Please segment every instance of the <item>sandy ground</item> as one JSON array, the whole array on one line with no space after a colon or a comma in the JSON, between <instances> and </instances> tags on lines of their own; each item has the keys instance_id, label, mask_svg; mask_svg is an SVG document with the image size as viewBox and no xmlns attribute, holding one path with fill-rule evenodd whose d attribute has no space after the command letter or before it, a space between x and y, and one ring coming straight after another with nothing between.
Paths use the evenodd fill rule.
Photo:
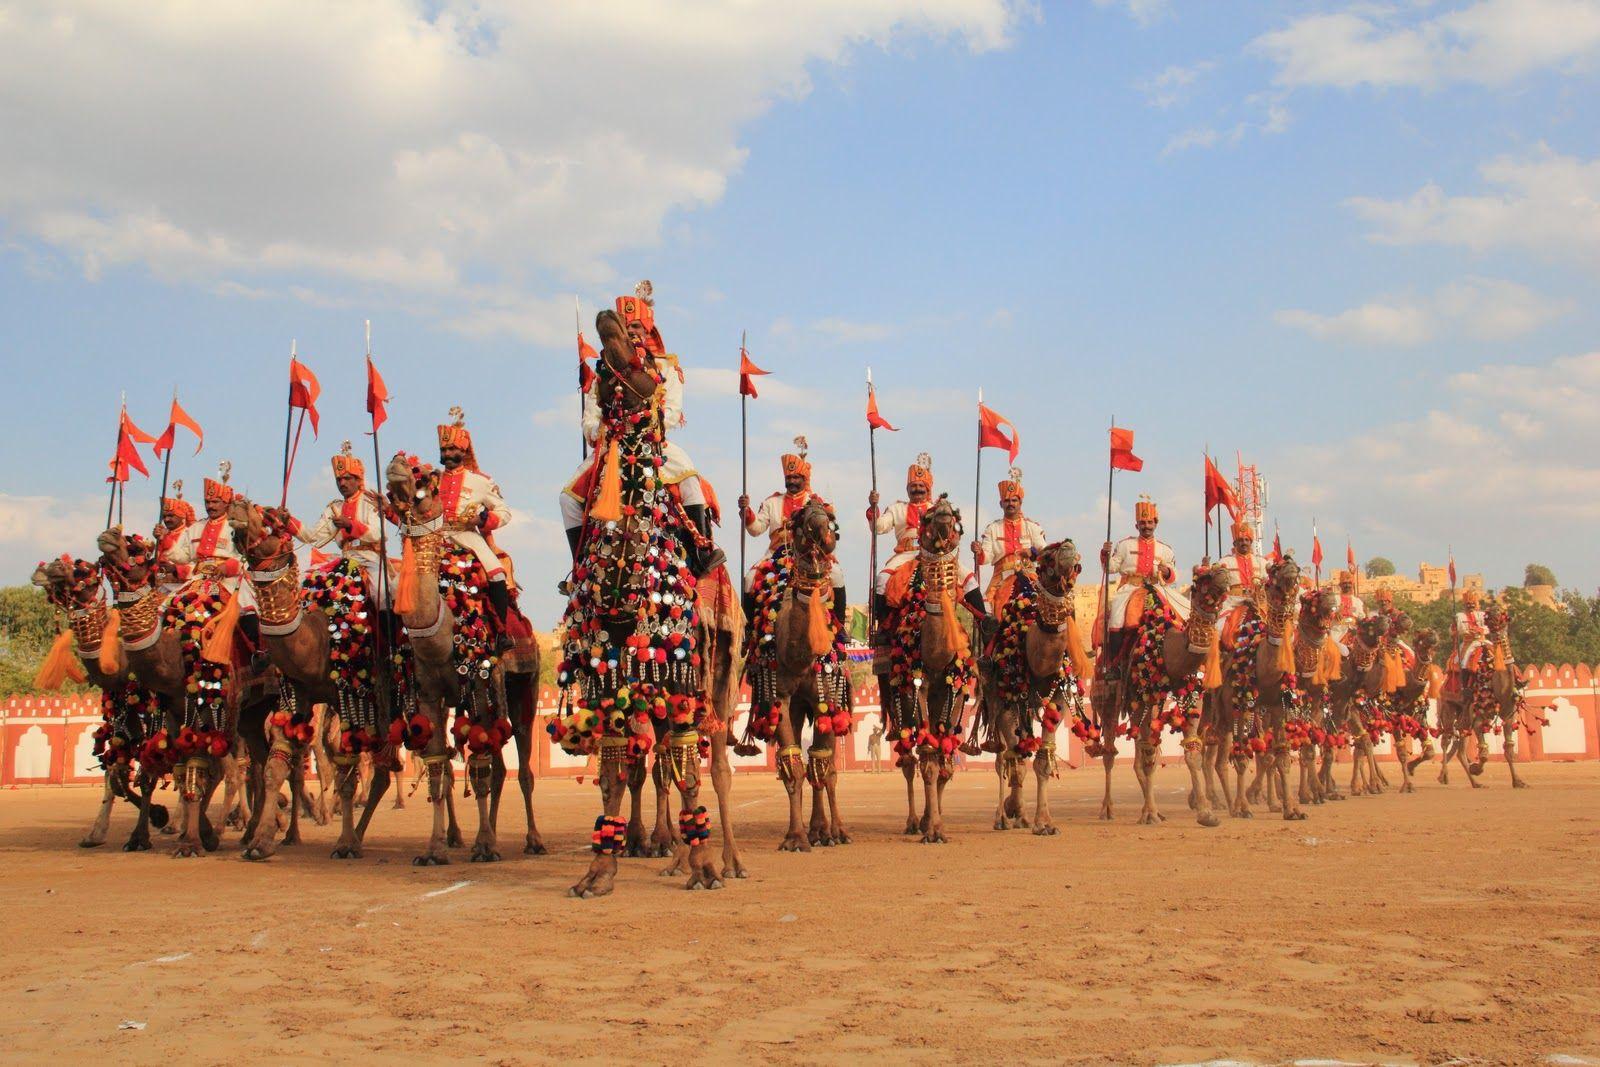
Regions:
<instances>
[{"instance_id":1,"label":"sandy ground","mask_svg":"<svg viewBox=\"0 0 1600 1067\"><path fill-rule=\"evenodd\" d=\"M1161 771L1165 826L1135 827L1132 771L1118 767L1122 822L1095 822L1099 772L1069 772L1056 785L1058 838L991 830L994 778L978 771L959 774L947 793L948 846L925 846L902 836L903 787L898 776L847 775L842 787L855 844L798 855L776 853L785 805L774 779L740 776L734 793L751 877L717 893L684 893L655 860L625 860L615 897L583 903L562 896L584 866L597 793L570 781L542 781L535 798L551 856L520 856L517 806L509 809L508 862L416 870L408 862L425 835L426 803L380 814L361 862L330 861L334 827L308 827L308 842L262 865L240 861L232 833L216 855L188 861L118 851L132 818L120 808L107 847L76 849L97 798L88 788L0 793L4 939L0 1060L184 1063L333 1060L384 1051L416 1060L758 1061L800 1063L887 1057L893 1062L1192 1062L1226 1057L1258 1063L1320 1058L1360 1062L1600 1062L1600 865L1596 851L1600 764L1531 766L1532 790L1512 792L1501 767L1491 767L1488 790L1436 786L1316 808L1303 824L1265 815L1204 831L1186 817L1178 770Z\"/></svg>"}]
</instances>

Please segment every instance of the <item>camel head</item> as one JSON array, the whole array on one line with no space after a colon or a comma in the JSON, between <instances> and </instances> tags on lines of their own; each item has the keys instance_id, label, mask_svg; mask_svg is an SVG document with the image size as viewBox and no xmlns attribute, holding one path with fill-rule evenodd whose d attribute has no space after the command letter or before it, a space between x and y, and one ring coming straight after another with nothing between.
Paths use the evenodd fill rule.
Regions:
<instances>
[{"instance_id":1,"label":"camel head","mask_svg":"<svg viewBox=\"0 0 1600 1067\"><path fill-rule=\"evenodd\" d=\"M114 590L120 592L136 592L148 586L153 580L156 564L156 546L138 534L123 534L119 528L114 527L100 534L96 544L101 552L99 566Z\"/></svg>"},{"instance_id":2,"label":"camel head","mask_svg":"<svg viewBox=\"0 0 1600 1067\"><path fill-rule=\"evenodd\" d=\"M1314 589L1304 594L1301 599L1300 628L1319 641L1331 630L1336 617L1337 601L1336 594L1324 589Z\"/></svg>"},{"instance_id":3,"label":"camel head","mask_svg":"<svg viewBox=\"0 0 1600 1067\"><path fill-rule=\"evenodd\" d=\"M1375 613L1366 616L1358 621L1354 631L1357 639L1362 645L1369 649L1376 649L1389 631L1390 623L1389 619L1385 614Z\"/></svg>"},{"instance_id":4,"label":"camel head","mask_svg":"<svg viewBox=\"0 0 1600 1067\"><path fill-rule=\"evenodd\" d=\"M918 543L924 554L935 556L945 556L957 550L963 531L959 510L949 501L947 494L943 494L928 508L921 521L918 533Z\"/></svg>"},{"instance_id":5,"label":"camel head","mask_svg":"<svg viewBox=\"0 0 1600 1067\"><path fill-rule=\"evenodd\" d=\"M641 382L639 376L645 372L636 348L621 317L612 309L603 309L596 316L596 331L601 344L599 352L600 360L611 371L615 381L620 383L633 382L636 387L624 387L620 389L626 411L638 411L646 407L653 401L654 389L642 392L637 387Z\"/></svg>"},{"instance_id":6,"label":"camel head","mask_svg":"<svg viewBox=\"0 0 1600 1067\"><path fill-rule=\"evenodd\" d=\"M1300 568L1292 557L1286 556L1281 561L1268 565L1266 582L1269 599L1281 604L1292 601L1299 590Z\"/></svg>"},{"instance_id":7,"label":"camel head","mask_svg":"<svg viewBox=\"0 0 1600 1067\"><path fill-rule=\"evenodd\" d=\"M1214 618L1219 612L1228 595L1231 584L1231 575L1226 567L1219 564L1196 569L1192 590L1191 599L1193 606L1196 610Z\"/></svg>"},{"instance_id":8,"label":"camel head","mask_svg":"<svg viewBox=\"0 0 1600 1067\"><path fill-rule=\"evenodd\" d=\"M1413 644L1413 648L1417 655L1419 665L1426 665L1432 662L1440 640L1437 632L1430 628L1424 628L1416 634Z\"/></svg>"},{"instance_id":9,"label":"camel head","mask_svg":"<svg viewBox=\"0 0 1600 1067\"><path fill-rule=\"evenodd\" d=\"M41 565L34 571L33 584L43 589L48 601L54 606L63 610L84 609L102 599L102 569L96 564L85 560L62 557Z\"/></svg>"},{"instance_id":10,"label":"camel head","mask_svg":"<svg viewBox=\"0 0 1600 1067\"><path fill-rule=\"evenodd\" d=\"M1080 555L1073 541L1068 538L1046 546L1041 552L1037 561L1037 573L1040 586L1052 597L1063 597L1071 591L1082 568Z\"/></svg>"},{"instance_id":11,"label":"camel head","mask_svg":"<svg viewBox=\"0 0 1600 1067\"><path fill-rule=\"evenodd\" d=\"M230 527L252 570L271 570L283 562L286 554L292 554L293 548L291 529L293 520L286 508L263 508L257 506L241 494L237 494L230 503L227 516Z\"/></svg>"},{"instance_id":12,"label":"camel head","mask_svg":"<svg viewBox=\"0 0 1600 1067\"><path fill-rule=\"evenodd\" d=\"M1485 623L1490 637L1497 640L1505 636L1509 623L1509 613L1503 602L1492 598L1487 600L1484 606Z\"/></svg>"},{"instance_id":13,"label":"camel head","mask_svg":"<svg viewBox=\"0 0 1600 1067\"><path fill-rule=\"evenodd\" d=\"M818 572L831 567L831 557L838 540L838 526L833 512L813 496L789 521L794 555L809 571Z\"/></svg>"},{"instance_id":14,"label":"camel head","mask_svg":"<svg viewBox=\"0 0 1600 1067\"><path fill-rule=\"evenodd\" d=\"M437 496L438 474L433 467L403 453L396 453L385 470L388 499L402 522L418 526L442 514L442 504Z\"/></svg>"},{"instance_id":15,"label":"camel head","mask_svg":"<svg viewBox=\"0 0 1600 1067\"><path fill-rule=\"evenodd\" d=\"M1389 617L1389 626L1386 636L1396 640L1408 640L1412 632L1413 622L1410 616L1402 612L1396 612Z\"/></svg>"}]
</instances>

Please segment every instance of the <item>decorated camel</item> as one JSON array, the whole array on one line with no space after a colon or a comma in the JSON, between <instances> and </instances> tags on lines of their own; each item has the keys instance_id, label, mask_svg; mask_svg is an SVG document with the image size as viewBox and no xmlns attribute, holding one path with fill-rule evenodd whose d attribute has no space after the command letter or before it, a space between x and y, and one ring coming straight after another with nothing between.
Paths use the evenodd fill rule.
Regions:
<instances>
[{"instance_id":1,"label":"decorated camel","mask_svg":"<svg viewBox=\"0 0 1600 1067\"><path fill-rule=\"evenodd\" d=\"M1125 730L1135 739L1135 773L1144 797L1139 823L1152 825L1165 819L1156 806L1154 785L1161 731L1167 725L1182 733L1185 762L1191 777L1190 799L1200 826L1218 825L1204 781L1202 723L1198 703L1203 690L1222 684L1216 623L1230 586L1230 574L1221 565L1196 569L1187 624L1179 620L1153 590L1149 590L1137 629L1120 656L1111 659L1103 653L1096 665L1092 703L1097 720L1087 750L1103 759L1106 783L1099 818L1112 820L1111 779L1116 757L1116 737Z\"/></svg>"},{"instance_id":2,"label":"decorated camel","mask_svg":"<svg viewBox=\"0 0 1600 1067\"><path fill-rule=\"evenodd\" d=\"M886 592L891 611L886 624L889 658L887 673L880 673L880 691L886 693L885 711L899 766L906 778L908 804L907 835L920 833L923 843L946 843L942 815L942 796L954 770L954 755L961 742L965 709L976 687L976 668L967 633L955 611L961 596L962 572L959 553L963 530L959 512L943 494L923 514L917 536L918 557L892 575ZM918 818L914 782L920 769L923 786L923 814Z\"/></svg>"},{"instance_id":3,"label":"decorated camel","mask_svg":"<svg viewBox=\"0 0 1600 1067\"><path fill-rule=\"evenodd\" d=\"M1522 723L1526 683L1518 673L1509 640L1509 615L1503 603L1492 599L1485 606L1484 617L1487 633L1483 647L1470 654L1468 667L1453 670L1441 694L1439 703L1440 735L1445 745L1439 781L1447 785L1450 761L1459 759L1474 789L1483 786L1479 779L1488 760L1488 735L1491 731L1502 734L1504 756L1514 788L1529 788L1517 769L1517 742ZM1466 741L1469 736L1475 740L1476 756L1469 764L1466 753Z\"/></svg>"},{"instance_id":4,"label":"decorated camel","mask_svg":"<svg viewBox=\"0 0 1600 1067\"><path fill-rule=\"evenodd\" d=\"M726 729L705 699L696 580L687 563L699 535L674 490L655 476L665 460L666 433L656 396L663 379L638 353L619 316L608 308L597 316L596 327L602 346L595 387L601 425L596 486L585 512L562 629L565 643L557 677L569 703L551 726L552 737L569 752L598 752L602 812L594 824L591 865L569 893L585 899L612 893L629 826L620 813L629 780L642 772L642 760L654 750L659 774L669 779L680 796L679 837L686 843L690 890L723 886L709 854L710 814L699 802L702 729L710 735Z\"/></svg>"},{"instance_id":5,"label":"decorated camel","mask_svg":"<svg viewBox=\"0 0 1600 1067\"><path fill-rule=\"evenodd\" d=\"M1401 774L1400 793L1415 793L1414 772L1418 765L1433 758L1433 744L1428 728L1428 709L1430 701L1437 696L1441 671L1432 661L1440 643L1437 633L1431 629L1424 629L1416 634L1404 659L1404 681L1400 688L1390 694L1387 721L1394 752ZM1392 619L1390 637L1397 642L1404 642L1412 626L1409 615L1399 614Z\"/></svg>"},{"instance_id":6,"label":"decorated camel","mask_svg":"<svg viewBox=\"0 0 1600 1067\"><path fill-rule=\"evenodd\" d=\"M390 740L419 755L428 777L428 796L435 815L427 849L412 862L420 866L449 864L447 846L457 843L451 800L451 748L465 756L469 789L478 803L479 825L470 857L473 862L499 861L497 821L499 793L507 774L501 749L507 741L516 741L528 826L524 852L541 855L545 850L534 821L531 729L538 664L538 649L526 641L504 656L494 653L483 570L472 554L446 541L437 471L404 455L395 455L385 472L389 501L398 520L403 550L393 603L409 642L417 711L390 724ZM453 725L446 722L448 709L456 711Z\"/></svg>"},{"instance_id":7,"label":"decorated camel","mask_svg":"<svg viewBox=\"0 0 1600 1067\"><path fill-rule=\"evenodd\" d=\"M1032 573L1023 568L1000 616L991 655L983 665L978 724L997 750L996 768L999 793L993 826L997 831L1030 826L1024 814L1022 792L1025 766L1031 759L1036 787L1032 826L1034 834L1047 837L1057 833L1048 805L1048 781L1057 775L1054 733L1070 708L1075 721L1081 716L1084 699L1083 681L1091 672L1070 597L1082 564L1075 543L1066 539L1043 548Z\"/></svg>"},{"instance_id":8,"label":"decorated camel","mask_svg":"<svg viewBox=\"0 0 1600 1067\"><path fill-rule=\"evenodd\" d=\"M1335 720L1351 737L1352 763L1349 796L1380 794L1387 781L1377 763L1374 745L1382 735L1389 694L1403 684L1404 672L1396 650L1385 645L1391 619L1383 613L1374 613L1361 619L1352 630L1348 643L1349 655L1343 665L1341 678L1332 684L1330 694Z\"/></svg>"},{"instance_id":9,"label":"decorated camel","mask_svg":"<svg viewBox=\"0 0 1600 1067\"><path fill-rule=\"evenodd\" d=\"M849 844L850 838L838 810L836 741L851 727L851 688L843 646L844 590L833 583L838 528L833 513L814 496L787 521L792 539L757 566L751 580L754 607L747 634L745 670L752 692L749 736L778 745L777 772L789 797L789 825L779 850L805 853L813 845ZM806 784L813 790L809 828L801 822ZM802 760L801 731L811 725L812 743Z\"/></svg>"},{"instance_id":10,"label":"decorated camel","mask_svg":"<svg viewBox=\"0 0 1600 1067\"><path fill-rule=\"evenodd\" d=\"M146 748L163 726L163 712L159 696L132 676L118 636L115 616L108 610L100 568L95 563L63 557L41 565L33 574L33 583L43 590L49 603L66 614L69 626L57 640L34 682L39 689L55 689L69 675L101 690L103 722L96 732L94 751L105 772L101 799L95 820L79 844L83 848L97 847L106 841L115 800L121 799L136 807L139 815L123 851L144 851L150 849L149 827L167 828L170 816L166 806L152 803L152 795L169 768L157 751ZM76 671L70 657L77 656Z\"/></svg>"},{"instance_id":11,"label":"decorated camel","mask_svg":"<svg viewBox=\"0 0 1600 1067\"><path fill-rule=\"evenodd\" d=\"M1304 732L1291 739L1291 744L1297 744L1300 768L1298 797L1301 804L1318 804L1342 798L1327 788L1331 781L1325 781L1318 764L1320 757L1332 763L1333 753L1344 740L1328 722L1330 686L1342 677L1342 657L1339 646L1330 634L1336 618L1336 600L1327 589L1312 589L1302 595L1294 643L1295 673L1302 702L1301 717Z\"/></svg>"}]
</instances>

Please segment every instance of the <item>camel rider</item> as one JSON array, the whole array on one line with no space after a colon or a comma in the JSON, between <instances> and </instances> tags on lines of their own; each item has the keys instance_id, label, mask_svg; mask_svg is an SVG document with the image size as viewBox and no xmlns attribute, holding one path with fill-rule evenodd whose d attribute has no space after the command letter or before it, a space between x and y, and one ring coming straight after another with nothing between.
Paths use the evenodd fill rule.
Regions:
<instances>
[{"instance_id":1,"label":"camel rider","mask_svg":"<svg viewBox=\"0 0 1600 1067\"><path fill-rule=\"evenodd\" d=\"M1246 601L1253 602L1256 595L1264 585L1267 574L1267 561L1255 550L1253 525L1246 521L1236 521L1231 525L1232 553L1222 558L1220 563L1229 573L1229 587L1223 610L1224 617Z\"/></svg>"},{"instance_id":2,"label":"camel rider","mask_svg":"<svg viewBox=\"0 0 1600 1067\"><path fill-rule=\"evenodd\" d=\"M508 559L497 552L488 539L492 532L507 525L512 516L501 495L498 485L480 470L470 434L464 423L464 413L460 407L451 407L452 422L437 426L441 471L438 488L445 534L458 546L473 553L487 575L486 594L490 603L496 629L496 651L504 652L514 644L506 629L509 614Z\"/></svg>"},{"instance_id":3,"label":"camel rider","mask_svg":"<svg viewBox=\"0 0 1600 1067\"><path fill-rule=\"evenodd\" d=\"M342 560L354 561L363 573L368 593L378 605L379 612L388 611L394 578L392 572L385 572L385 582L379 584L377 567L380 559L380 499L375 491L366 488L363 462L352 454L350 442L345 441L339 454L331 459L336 484L341 498L329 503L320 514L316 525L308 528L291 518L292 534L300 541L317 549L337 540Z\"/></svg>"},{"instance_id":4,"label":"camel rider","mask_svg":"<svg viewBox=\"0 0 1600 1067\"><path fill-rule=\"evenodd\" d=\"M1393 590L1387 587L1378 587L1374 593L1374 612L1391 620L1402 614L1395 607ZM1415 660L1415 654L1408 642L1398 636L1398 632L1391 627L1391 637L1400 649L1410 665ZM1409 631L1409 619L1405 627Z\"/></svg>"},{"instance_id":5,"label":"camel rider","mask_svg":"<svg viewBox=\"0 0 1600 1067\"><path fill-rule=\"evenodd\" d=\"M170 557L184 531L197 520L193 506L182 497L182 479L173 482L174 496L161 499L161 521L153 534L157 545L158 563L162 592L170 594L182 586L190 577L190 567L186 564L173 564Z\"/></svg>"},{"instance_id":6,"label":"camel rider","mask_svg":"<svg viewBox=\"0 0 1600 1067\"><path fill-rule=\"evenodd\" d=\"M1476 587L1470 587L1463 590L1461 600L1461 609L1455 614L1454 629L1454 638L1457 650L1456 666L1463 671L1472 670L1478 667L1486 650L1489 646L1487 612L1481 608L1481 593Z\"/></svg>"},{"instance_id":7,"label":"camel rider","mask_svg":"<svg viewBox=\"0 0 1600 1067\"><path fill-rule=\"evenodd\" d=\"M1135 505L1136 536L1125 537L1116 543L1106 542L1101 552L1102 565L1111 579L1118 583L1110 596L1106 650L1113 659L1119 654L1128 634L1135 632L1146 607L1147 589L1181 621L1187 621L1190 605L1176 585L1178 574L1173 549L1153 536L1160 520L1155 502L1143 496Z\"/></svg>"},{"instance_id":8,"label":"camel rider","mask_svg":"<svg viewBox=\"0 0 1600 1067\"><path fill-rule=\"evenodd\" d=\"M225 460L219 464L219 478L205 478L202 496L207 519L189 524L178 536L165 561L180 569L187 567L191 581L214 582L227 594L237 596L240 610L239 627L260 657L263 653L254 593L250 584L240 580L245 568L245 561L236 544L227 514L235 494L228 482L232 464Z\"/></svg>"},{"instance_id":9,"label":"camel rider","mask_svg":"<svg viewBox=\"0 0 1600 1067\"><path fill-rule=\"evenodd\" d=\"M994 569L987 590L987 599L994 616L998 617L1011 597L1017 573L1035 574L1035 559L1048 543L1042 525L1023 515L1022 508L1024 493L1020 468L1012 467L1007 478L999 483L998 488L1003 517L988 524L979 540L971 544L978 566L991 565Z\"/></svg>"},{"instance_id":10,"label":"camel rider","mask_svg":"<svg viewBox=\"0 0 1600 1067\"><path fill-rule=\"evenodd\" d=\"M1353 571L1343 570L1336 575L1339 592L1335 602L1334 620L1330 630L1330 636L1347 652L1344 642L1346 637L1358 621L1367 615L1365 603L1355 592L1355 577Z\"/></svg>"},{"instance_id":11,"label":"camel rider","mask_svg":"<svg viewBox=\"0 0 1600 1067\"><path fill-rule=\"evenodd\" d=\"M895 539L893 553L874 579L872 612L875 621L880 624L885 621L887 614L886 590L890 575L898 568L915 560L918 552L918 535L921 520L927 509L933 486L932 463L929 453L921 453L908 469L906 488L907 500L894 502L886 511L878 511L879 497L875 491L869 494L869 505L866 516L874 534L894 533Z\"/></svg>"},{"instance_id":12,"label":"camel rider","mask_svg":"<svg viewBox=\"0 0 1600 1067\"><path fill-rule=\"evenodd\" d=\"M810 482L812 468L807 458L807 442L803 436L793 439L797 451L780 457L785 491L773 493L762 501L759 509L751 511L749 496L741 496L739 500L740 513L747 533L754 538L766 533L769 538L767 550L757 564L769 558L779 548L792 540L787 521L814 499L827 506L811 489Z\"/></svg>"},{"instance_id":13,"label":"camel rider","mask_svg":"<svg viewBox=\"0 0 1600 1067\"><path fill-rule=\"evenodd\" d=\"M654 319L653 288L648 280L640 282L632 296L619 296L614 307L633 342L637 361L660 381L652 404L663 440L661 466L656 477L675 491L694 532L684 547L691 572L700 578L725 561L725 554L714 543L712 524L714 515L698 473L686 451L669 437L684 421L684 375L677 356L667 353ZM589 385L583 397L582 432L592 449L560 495L560 507L574 563L581 546L585 519L595 490L600 459L606 451L600 393L601 379L598 375Z\"/></svg>"}]
</instances>

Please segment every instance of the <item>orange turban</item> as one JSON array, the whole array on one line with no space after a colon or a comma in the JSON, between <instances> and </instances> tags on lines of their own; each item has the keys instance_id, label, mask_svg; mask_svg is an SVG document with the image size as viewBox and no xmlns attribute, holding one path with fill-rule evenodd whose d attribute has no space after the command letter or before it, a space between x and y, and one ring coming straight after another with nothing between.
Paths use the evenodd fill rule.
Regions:
<instances>
[{"instance_id":1,"label":"orange turban","mask_svg":"<svg viewBox=\"0 0 1600 1067\"><path fill-rule=\"evenodd\" d=\"M219 479L205 478L203 485L203 496L208 503L215 501L230 502L234 496L234 490L227 484L231 469L231 463L224 461L219 464Z\"/></svg>"},{"instance_id":2,"label":"orange turban","mask_svg":"<svg viewBox=\"0 0 1600 1067\"><path fill-rule=\"evenodd\" d=\"M1392 606L1394 599L1394 595L1392 590L1386 587L1380 587L1374 593L1374 599L1377 604L1381 606Z\"/></svg>"},{"instance_id":3,"label":"orange turban","mask_svg":"<svg viewBox=\"0 0 1600 1067\"><path fill-rule=\"evenodd\" d=\"M1481 595L1476 588L1465 588L1462 593L1462 602L1469 608L1477 607L1481 601Z\"/></svg>"},{"instance_id":4,"label":"orange turban","mask_svg":"<svg viewBox=\"0 0 1600 1067\"><path fill-rule=\"evenodd\" d=\"M464 423L464 413L460 406L450 408L451 423L438 425L438 443L441 450L447 447L454 447L466 452L465 467L477 472L478 466L471 436Z\"/></svg>"},{"instance_id":5,"label":"orange turban","mask_svg":"<svg viewBox=\"0 0 1600 1067\"><path fill-rule=\"evenodd\" d=\"M1143 497L1136 502L1135 509L1135 521L1159 521L1159 513L1155 502L1147 497Z\"/></svg>"},{"instance_id":6,"label":"orange turban","mask_svg":"<svg viewBox=\"0 0 1600 1067\"><path fill-rule=\"evenodd\" d=\"M914 485L920 486L930 493L933 487L933 476L931 468L931 457L926 453L921 453L913 464L908 468L907 479L908 487Z\"/></svg>"},{"instance_id":7,"label":"orange turban","mask_svg":"<svg viewBox=\"0 0 1600 1067\"><path fill-rule=\"evenodd\" d=\"M1023 498L1024 492L1020 468L1012 467L1008 473L1008 477L998 482L998 490L999 498L1003 501L1010 497Z\"/></svg>"},{"instance_id":8,"label":"orange turban","mask_svg":"<svg viewBox=\"0 0 1600 1067\"><path fill-rule=\"evenodd\" d=\"M785 478L794 475L798 475L808 481L811 475L811 466L805 457L799 454L784 454L781 458L781 464Z\"/></svg>"},{"instance_id":9,"label":"orange turban","mask_svg":"<svg viewBox=\"0 0 1600 1067\"><path fill-rule=\"evenodd\" d=\"M361 460L353 455L350 442L346 441L343 445L341 452L332 457L332 468L335 478L351 475L364 479L364 466Z\"/></svg>"},{"instance_id":10,"label":"orange turban","mask_svg":"<svg viewBox=\"0 0 1600 1067\"><path fill-rule=\"evenodd\" d=\"M1234 540L1241 540L1253 542L1255 536L1253 527L1247 521L1234 521L1231 526L1231 535Z\"/></svg>"},{"instance_id":11,"label":"orange turban","mask_svg":"<svg viewBox=\"0 0 1600 1067\"><path fill-rule=\"evenodd\" d=\"M617 296L615 303L616 312L625 326L636 323L641 326L646 336L646 347L653 355L665 355L665 346L660 333L655 324L653 306L653 287L649 280L639 282L634 295Z\"/></svg>"},{"instance_id":12,"label":"orange turban","mask_svg":"<svg viewBox=\"0 0 1600 1067\"><path fill-rule=\"evenodd\" d=\"M185 525L191 524L196 521L196 514L192 505L182 497L182 480L174 482L175 496L162 498L161 503L163 518L169 514L179 517Z\"/></svg>"}]
</instances>

